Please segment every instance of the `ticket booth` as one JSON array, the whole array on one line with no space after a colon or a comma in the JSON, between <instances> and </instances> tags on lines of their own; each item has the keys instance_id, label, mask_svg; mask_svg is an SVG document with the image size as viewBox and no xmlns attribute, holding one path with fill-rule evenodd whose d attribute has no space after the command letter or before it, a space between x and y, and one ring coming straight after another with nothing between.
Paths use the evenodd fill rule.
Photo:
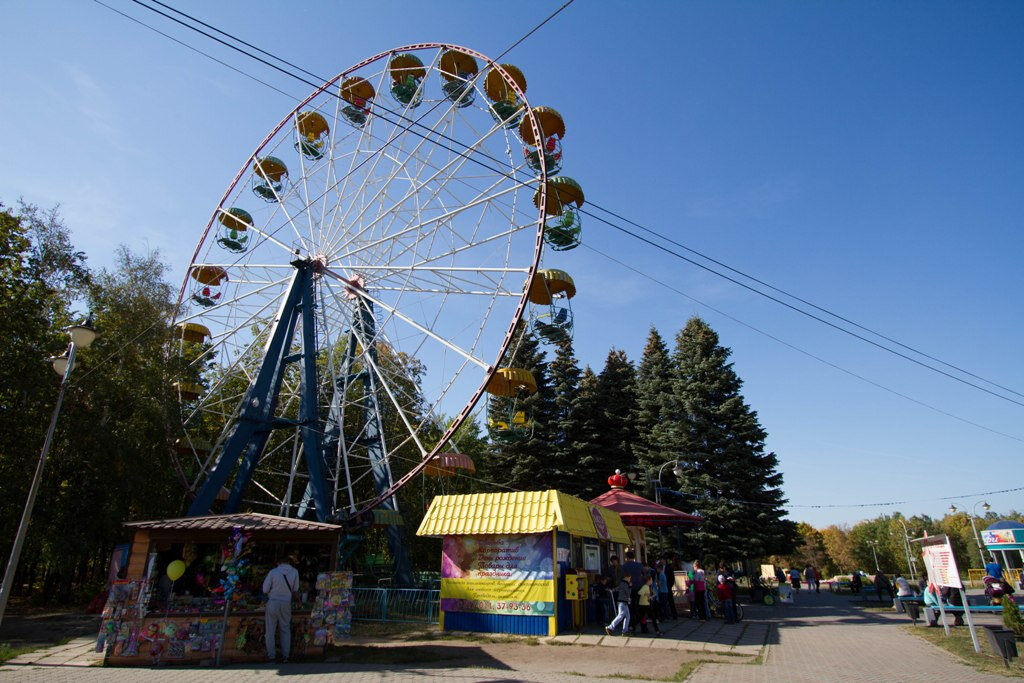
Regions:
<instances>
[{"instance_id":1,"label":"ticket booth","mask_svg":"<svg viewBox=\"0 0 1024 683\"><path fill-rule=\"evenodd\" d=\"M618 513L555 490L539 491L435 496L416 534L442 538L440 628L447 630L537 635L554 635L579 628L585 622L592 578L605 569L608 555L620 554L629 537Z\"/></svg>"}]
</instances>

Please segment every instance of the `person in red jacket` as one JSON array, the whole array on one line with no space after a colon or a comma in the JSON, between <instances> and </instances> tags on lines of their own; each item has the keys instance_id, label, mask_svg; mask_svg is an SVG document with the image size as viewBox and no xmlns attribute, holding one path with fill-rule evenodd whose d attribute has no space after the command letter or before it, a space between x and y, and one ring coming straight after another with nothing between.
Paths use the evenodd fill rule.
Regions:
<instances>
[{"instance_id":1,"label":"person in red jacket","mask_svg":"<svg viewBox=\"0 0 1024 683\"><path fill-rule=\"evenodd\" d=\"M716 591L719 602L725 615L726 623L735 623L735 616L733 604L733 594L732 587L728 584L723 576L719 576Z\"/></svg>"}]
</instances>

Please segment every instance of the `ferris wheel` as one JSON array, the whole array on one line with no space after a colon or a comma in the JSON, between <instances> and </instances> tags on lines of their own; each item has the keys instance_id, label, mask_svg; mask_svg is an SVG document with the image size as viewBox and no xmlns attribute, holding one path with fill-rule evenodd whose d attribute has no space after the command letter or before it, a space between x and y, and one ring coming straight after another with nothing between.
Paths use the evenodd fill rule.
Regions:
<instances>
[{"instance_id":1,"label":"ferris wheel","mask_svg":"<svg viewBox=\"0 0 1024 683\"><path fill-rule=\"evenodd\" d=\"M565 271L540 269L543 247L562 252L579 244L582 187L560 173L565 125L557 111L527 103L525 77L518 69L463 47L427 42L375 55L324 84L285 116L244 163L215 210L200 239L178 295L175 348L184 428L174 452L177 474L193 495L189 515L245 509L325 521L374 513L386 525L399 520L394 492L419 472L450 473L450 439L484 395L496 400L487 409L491 438L513 440L529 429L530 419L517 405L518 397L536 388L527 371L501 365L521 323L531 325L545 339L555 343L571 334L572 279Z\"/></svg>"}]
</instances>

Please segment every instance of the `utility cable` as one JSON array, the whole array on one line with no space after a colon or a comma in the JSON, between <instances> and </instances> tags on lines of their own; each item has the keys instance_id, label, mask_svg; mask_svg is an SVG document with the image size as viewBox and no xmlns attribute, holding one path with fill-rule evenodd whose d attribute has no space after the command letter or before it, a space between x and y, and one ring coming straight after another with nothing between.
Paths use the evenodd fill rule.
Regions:
<instances>
[{"instance_id":1,"label":"utility cable","mask_svg":"<svg viewBox=\"0 0 1024 683\"><path fill-rule=\"evenodd\" d=\"M939 374L1024 408L1024 402L1018 401L957 376L891 348L816 315L658 244L581 208L582 213L608 225L650 245L816 321ZM914 353L986 383L1024 398L1024 394L918 350L833 312L723 263L591 201L590 205L599 210L741 276L844 322ZM207 33L138 0L131 1L237 51L299 81L316 88L321 86ZM150 0L155 3L276 60L324 82L329 81L288 61L157 0ZM575 0L569 0L523 37L499 55L498 60L571 4ZM500 168L491 167L470 156L455 152L465 158L517 182L519 182ZM407 120L404 115L375 102L375 109L381 109ZM443 133L438 136L468 149L465 144ZM471 150L496 163L500 162L484 152ZM416 120L411 125L427 128ZM380 117L396 126L397 122ZM429 138L409 130L423 139Z\"/></svg>"},{"instance_id":2,"label":"utility cable","mask_svg":"<svg viewBox=\"0 0 1024 683\"><path fill-rule=\"evenodd\" d=\"M932 371L976 389L1020 406L1024 407L1024 402L1018 401L940 369L898 351L811 313L727 275L641 236L636 233L592 213L587 211L581 210L583 214L593 218L636 239L731 282L812 319L881 349ZM166 14L137 0L131 0L134 2L203 35L304 83L317 88L321 86L264 60L182 21ZM514 177L510 176L502 169L496 169L485 164L478 159L458 151L454 150L456 154L485 168L515 181ZM961 369L951 364L935 359L940 363L993 385L1019 395L1024 395ZM403 115L384 107L380 102L375 102L375 109L382 109L409 121L416 126L425 127L417 121L408 119ZM441 133L439 137L449 140L461 146L466 147L464 143ZM594 207L610 215L618 216L618 214L592 203ZM830 315L845 321L846 319L832 313L813 304L806 304L825 311ZM884 339L888 338L858 324L851 323ZM408 132L428 141L427 136L407 128ZM929 358L933 357L919 352L898 342L893 341L899 345ZM570 3L566 3L540 25L549 20ZM215 29L220 33L229 36L234 40L247 44L228 33ZM378 117L395 125L399 123L378 114ZM485 153L477 151L475 152L481 156L497 161ZM671 241L657 233L646 228L642 228L650 233ZM782 290L766 285L788 296L792 296ZM742 272L727 266L723 266L739 274ZM277 60L288 64L292 64L275 56ZM742 274L754 281L761 282L755 278ZM635 222L625 219L629 223L637 225ZM329 93L336 97L341 97L335 93ZM805 301L794 296L794 300ZM192 17L184 13L178 12L184 16ZM712 259L708 258L712 262L721 263ZM707 258L701 253L701 258ZM266 52L261 50L265 54L272 54Z\"/></svg>"},{"instance_id":3,"label":"utility cable","mask_svg":"<svg viewBox=\"0 0 1024 683\"><path fill-rule=\"evenodd\" d=\"M583 244L582 246L630 271L647 279L700 305L732 321L799 353L868 384L899 397L943 415L988 432L1019 442L1024 444L1024 438L1005 433L972 421L912 397L854 372L810 352L740 319L693 296L655 277L589 245Z\"/></svg>"}]
</instances>

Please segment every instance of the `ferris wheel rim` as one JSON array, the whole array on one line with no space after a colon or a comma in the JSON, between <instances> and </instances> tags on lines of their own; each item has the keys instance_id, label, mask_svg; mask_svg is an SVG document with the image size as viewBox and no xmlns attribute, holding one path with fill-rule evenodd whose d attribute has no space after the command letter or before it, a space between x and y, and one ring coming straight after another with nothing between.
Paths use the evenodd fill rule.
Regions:
<instances>
[{"instance_id":1,"label":"ferris wheel rim","mask_svg":"<svg viewBox=\"0 0 1024 683\"><path fill-rule=\"evenodd\" d=\"M172 319L172 326L180 321L187 301L190 276L210 238L225 204L233 196L249 174L260 154L309 103L351 74L373 63L397 54L419 50L456 50L481 60L484 65L470 82L482 81L485 73L495 69L501 74L507 87L522 101L524 111L522 116L528 120L535 139L540 139L541 129L524 91L504 67L482 53L466 47L444 42L428 42L404 45L384 51L365 59L326 81L291 109L265 137L244 162L222 196L202 233L185 272ZM472 415L493 375L499 368L515 337L516 331L527 311L529 286L538 269L542 253L546 213L547 171L545 155L539 155L540 172L523 182L524 186L537 184L539 196L537 218L529 224L537 224L532 257L526 269L526 279L516 307L494 360L489 363L483 374L483 379L431 449L422 452L421 460L399 479L393 481L389 488L358 508L354 514L359 516L373 509L392 496L425 468L436 454L443 451L457 431ZM519 168L514 166L506 167L502 161L502 170L498 173L519 184ZM405 118L406 114L378 105L390 115ZM423 125L414 119L412 125ZM470 157L475 153L469 148Z\"/></svg>"}]
</instances>

